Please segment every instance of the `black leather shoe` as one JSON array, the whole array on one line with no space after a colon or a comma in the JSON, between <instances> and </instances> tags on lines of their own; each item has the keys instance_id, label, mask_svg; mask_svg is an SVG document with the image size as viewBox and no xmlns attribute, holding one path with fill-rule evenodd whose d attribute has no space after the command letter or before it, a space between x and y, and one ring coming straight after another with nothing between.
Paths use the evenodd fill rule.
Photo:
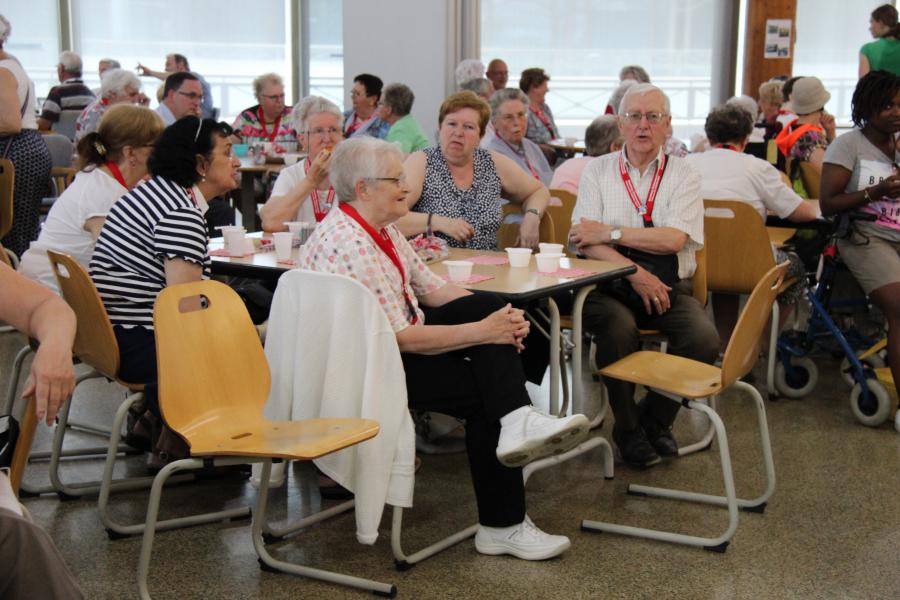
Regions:
<instances>
[{"instance_id":1,"label":"black leather shoe","mask_svg":"<svg viewBox=\"0 0 900 600\"><path fill-rule=\"evenodd\" d=\"M651 420L646 420L642 425L648 441L660 456L667 457L673 457L678 456L678 446L672 434L671 429L657 424Z\"/></svg>"},{"instance_id":2,"label":"black leather shoe","mask_svg":"<svg viewBox=\"0 0 900 600\"><path fill-rule=\"evenodd\" d=\"M642 428L640 427L633 431L623 431L613 427L613 439L624 462L632 466L643 469L658 463L661 461L660 456L649 442Z\"/></svg>"}]
</instances>

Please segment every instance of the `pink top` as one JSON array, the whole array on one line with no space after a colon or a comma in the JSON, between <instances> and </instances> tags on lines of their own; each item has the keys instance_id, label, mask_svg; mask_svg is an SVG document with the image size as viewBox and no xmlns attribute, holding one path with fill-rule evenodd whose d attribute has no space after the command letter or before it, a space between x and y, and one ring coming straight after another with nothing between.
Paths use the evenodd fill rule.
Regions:
<instances>
[{"instance_id":1,"label":"pink top","mask_svg":"<svg viewBox=\"0 0 900 600\"><path fill-rule=\"evenodd\" d=\"M313 233L300 250L299 268L350 276L366 286L374 294L396 333L410 326L410 317L405 298L401 276L394 264L358 223L339 210L332 210L317 226ZM418 305L417 297L431 293L441 288L446 283L425 265L395 226L389 225L386 229L396 248L407 275L407 290L420 323L424 323L424 315Z\"/></svg>"},{"instance_id":2,"label":"pink top","mask_svg":"<svg viewBox=\"0 0 900 600\"><path fill-rule=\"evenodd\" d=\"M560 165L555 171L550 185L550 189L562 189L577 194L578 188L582 173L588 164L597 157L587 156L582 156L569 159Z\"/></svg>"}]
</instances>

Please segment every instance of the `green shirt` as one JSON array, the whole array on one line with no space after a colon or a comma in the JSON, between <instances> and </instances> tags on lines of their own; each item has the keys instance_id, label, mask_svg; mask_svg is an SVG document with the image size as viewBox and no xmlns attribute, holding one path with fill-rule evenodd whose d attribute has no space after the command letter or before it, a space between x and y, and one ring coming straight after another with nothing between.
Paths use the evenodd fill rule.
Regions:
<instances>
[{"instance_id":1,"label":"green shirt","mask_svg":"<svg viewBox=\"0 0 900 600\"><path fill-rule=\"evenodd\" d=\"M862 47L860 52L867 58L870 66L870 70L885 70L900 76L900 41L892 38L880 38L872 42L866 44Z\"/></svg>"},{"instance_id":2,"label":"green shirt","mask_svg":"<svg viewBox=\"0 0 900 600\"><path fill-rule=\"evenodd\" d=\"M406 115L392 125L386 138L387 142L398 142L403 153L411 153L428 147L430 144L421 127L415 119L410 115Z\"/></svg>"}]
</instances>

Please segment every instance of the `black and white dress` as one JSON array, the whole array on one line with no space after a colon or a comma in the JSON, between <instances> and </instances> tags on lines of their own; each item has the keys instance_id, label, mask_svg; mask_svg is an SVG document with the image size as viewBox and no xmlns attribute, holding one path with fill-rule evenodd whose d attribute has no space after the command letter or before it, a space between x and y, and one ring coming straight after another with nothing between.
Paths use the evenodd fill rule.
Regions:
<instances>
[{"instance_id":1,"label":"black and white dress","mask_svg":"<svg viewBox=\"0 0 900 600\"><path fill-rule=\"evenodd\" d=\"M487 250L497 249L497 232L501 223L501 182L493 160L489 152L480 148L476 148L473 160L474 177L470 188L462 190L457 187L452 177L445 157L439 147L424 149L427 158L422 195L412 210L457 219L463 219L473 226L476 234L464 244L441 233L435 234L447 241L450 246Z\"/></svg>"}]
</instances>

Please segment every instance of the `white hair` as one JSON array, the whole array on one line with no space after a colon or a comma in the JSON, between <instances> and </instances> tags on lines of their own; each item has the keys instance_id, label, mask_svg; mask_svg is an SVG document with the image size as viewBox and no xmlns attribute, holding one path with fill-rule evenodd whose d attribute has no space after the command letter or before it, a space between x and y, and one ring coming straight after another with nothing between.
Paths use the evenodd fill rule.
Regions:
<instances>
[{"instance_id":1,"label":"white hair","mask_svg":"<svg viewBox=\"0 0 900 600\"><path fill-rule=\"evenodd\" d=\"M455 75L457 86L460 86L464 83L472 79L479 79L485 77L485 66L479 59L463 59L456 67Z\"/></svg>"},{"instance_id":2,"label":"white hair","mask_svg":"<svg viewBox=\"0 0 900 600\"><path fill-rule=\"evenodd\" d=\"M121 65L119 61L115 59L109 58L103 58L98 61L98 65L101 64L105 64L107 67L107 69L120 69Z\"/></svg>"},{"instance_id":3,"label":"white hair","mask_svg":"<svg viewBox=\"0 0 900 600\"><path fill-rule=\"evenodd\" d=\"M5 44L9 37L11 32L11 25L9 21L0 13L0 49Z\"/></svg>"},{"instance_id":4,"label":"white hair","mask_svg":"<svg viewBox=\"0 0 900 600\"><path fill-rule=\"evenodd\" d=\"M62 51L59 56L59 64L63 67L63 71L72 75L79 76L82 74L82 59L77 53L70 51Z\"/></svg>"},{"instance_id":5,"label":"white hair","mask_svg":"<svg viewBox=\"0 0 900 600\"><path fill-rule=\"evenodd\" d=\"M662 96L664 101L664 112L671 115L670 108L670 102L668 96L658 87L652 84L646 83L639 83L628 87L623 96L618 109L617 114L621 116L625 114L625 108L627 104L626 100L633 96L643 96L649 93L656 92Z\"/></svg>"},{"instance_id":6,"label":"white hair","mask_svg":"<svg viewBox=\"0 0 900 600\"><path fill-rule=\"evenodd\" d=\"M504 88L495 91L490 100L491 114L491 118L495 123L499 116L499 110L503 103L517 100L523 103L526 108L529 104L529 99L527 95L518 88Z\"/></svg>"},{"instance_id":7,"label":"white hair","mask_svg":"<svg viewBox=\"0 0 900 600\"><path fill-rule=\"evenodd\" d=\"M292 113L294 128L297 133L305 133L308 128L308 121L311 116L321 113L330 113L336 115L339 120L339 126L343 127L343 114L337 105L325 98L318 96L307 96L300 101L293 109Z\"/></svg>"},{"instance_id":8,"label":"white hair","mask_svg":"<svg viewBox=\"0 0 900 600\"><path fill-rule=\"evenodd\" d=\"M101 77L101 97L108 98L114 93L119 94L123 93L127 87L132 87L136 90L141 90L141 82L137 76L129 70L118 68L110 68L105 71Z\"/></svg>"},{"instance_id":9,"label":"white hair","mask_svg":"<svg viewBox=\"0 0 900 600\"><path fill-rule=\"evenodd\" d=\"M753 119L755 121L759 112L759 108L755 99L747 95L740 95L738 96L734 96L728 99L725 104L728 105L736 106L748 112Z\"/></svg>"},{"instance_id":10,"label":"white hair","mask_svg":"<svg viewBox=\"0 0 900 600\"><path fill-rule=\"evenodd\" d=\"M357 183L361 180L369 180L386 176L385 172L389 158L393 157L402 162L403 154L395 144L376 138L368 136L360 136L343 142L335 147L329 170L329 178L335 190L338 199L349 202L357 199L355 189Z\"/></svg>"}]
</instances>

